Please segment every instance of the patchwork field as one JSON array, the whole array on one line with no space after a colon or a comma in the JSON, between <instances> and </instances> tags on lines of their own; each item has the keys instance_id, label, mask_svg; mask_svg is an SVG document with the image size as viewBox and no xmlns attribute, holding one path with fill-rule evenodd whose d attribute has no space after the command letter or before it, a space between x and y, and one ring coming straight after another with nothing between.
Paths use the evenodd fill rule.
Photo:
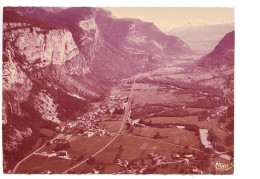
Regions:
<instances>
[{"instance_id":1,"label":"patchwork field","mask_svg":"<svg viewBox=\"0 0 260 179\"><path fill-rule=\"evenodd\" d=\"M80 116L75 124L70 124L70 130L63 131L63 135L71 135L68 139L51 144L44 147L18 167L17 172L23 173L28 172L40 173L48 171L59 173L69 170L68 173L101 173L105 174L126 173L158 173L163 174L172 173L212 173L216 172L210 163L212 160L228 163L233 162L233 133L232 124L233 120L232 111L232 90L228 87L220 89L214 85L224 85L221 75L215 75L211 73L201 73L197 70L194 76L192 70L180 67L175 69L168 68L164 71L160 70L145 74L141 77L134 77L130 79L125 79L123 83L113 88L110 95L103 101L92 104L95 110L87 115L92 120L81 120ZM43 145L59 133L42 127L40 133L43 139L38 139L33 149ZM60 145L65 145L66 157L57 157L54 148ZM201 135L200 130L206 131L205 136ZM128 104L122 108L122 102ZM54 165L59 166L52 171ZM68 122L75 123L72 119ZM93 158L92 155L98 153Z\"/></svg>"},{"instance_id":2,"label":"patchwork field","mask_svg":"<svg viewBox=\"0 0 260 179\"><path fill-rule=\"evenodd\" d=\"M151 104L156 104L160 103L167 104L185 105L187 103L191 103L195 101L196 101L196 99L192 94L188 94L184 92L176 94L173 94L177 91L174 89L169 89L165 91L161 91L159 86L152 86L148 88L144 88L147 87L148 85L146 84L138 84L139 88L139 90L136 90L134 94L134 101L133 105L138 105L142 106L148 103ZM143 85L144 87L143 89L142 87Z\"/></svg>"},{"instance_id":3,"label":"patchwork field","mask_svg":"<svg viewBox=\"0 0 260 179\"><path fill-rule=\"evenodd\" d=\"M120 171L125 171L125 168L115 164L114 160L118 158L123 161L126 160L129 162L134 161L141 161L146 158L151 152L162 155L165 155L167 161L172 161L171 154L174 152L178 153L193 152L188 149L186 149L167 144L157 140L152 139L144 138L138 136L127 134L122 134L105 150L99 154L95 158L95 162L91 165L85 164L73 170L77 173L84 170L90 171L94 168L101 164L105 165L104 166L104 170L100 173L114 173ZM119 151L121 146L121 152Z\"/></svg>"}]
</instances>

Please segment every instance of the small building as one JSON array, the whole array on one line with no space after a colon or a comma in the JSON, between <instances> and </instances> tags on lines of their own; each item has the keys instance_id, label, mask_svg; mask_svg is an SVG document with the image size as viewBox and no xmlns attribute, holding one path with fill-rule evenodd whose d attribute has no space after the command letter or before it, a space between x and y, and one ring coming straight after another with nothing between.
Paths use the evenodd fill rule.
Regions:
<instances>
[{"instance_id":1,"label":"small building","mask_svg":"<svg viewBox=\"0 0 260 179\"><path fill-rule=\"evenodd\" d=\"M172 153L171 157L174 159L179 158L180 158L180 155L177 153Z\"/></svg>"},{"instance_id":2,"label":"small building","mask_svg":"<svg viewBox=\"0 0 260 179\"><path fill-rule=\"evenodd\" d=\"M67 151L63 150L64 151L58 151L57 156L67 156Z\"/></svg>"},{"instance_id":3,"label":"small building","mask_svg":"<svg viewBox=\"0 0 260 179\"><path fill-rule=\"evenodd\" d=\"M83 136L86 136L90 138L91 137L96 133L91 131L93 130L90 130L85 132L84 131Z\"/></svg>"},{"instance_id":4,"label":"small building","mask_svg":"<svg viewBox=\"0 0 260 179\"><path fill-rule=\"evenodd\" d=\"M134 119L136 120L132 120L131 125L138 125L140 121L140 119Z\"/></svg>"},{"instance_id":5,"label":"small building","mask_svg":"<svg viewBox=\"0 0 260 179\"><path fill-rule=\"evenodd\" d=\"M186 164L189 163L189 159L184 159L184 163Z\"/></svg>"},{"instance_id":6,"label":"small building","mask_svg":"<svg viewBox=\"0 0 260 179\"><path fill-rule=\"evenodd\" d=\"M190 158L194 156L190 154L191 155L185 155L186 158Z\"/></svg>"},{"instance_id":7,"label":"small building","mask_svg":"<svg viewBox=\"0 0 260 179\"><path fill-rule=\"evenodd\" d=\"M93 174L99 174L99 171L95 169L94 169L90 172Z\"/></svg>"},{"instance_id":8,"label":"small building","mask_svg":"<svg viewBox=\"0 0 260 179\"><path fill-rule=\"evenodd\" d=\"M115 163L121 166L123 166L123 164L121 160L120 159L116 159Z\"/></svg>"},{"instance_id":9,"label":"small building","mask_svg":"<svg viewBox=\"0 0 260 179\"><path fill-rule=\"evenodd\" d=\"M115 108L111 108L109 111L111 115L112 114L115 112Z\"/></svg>"}]
</instances>

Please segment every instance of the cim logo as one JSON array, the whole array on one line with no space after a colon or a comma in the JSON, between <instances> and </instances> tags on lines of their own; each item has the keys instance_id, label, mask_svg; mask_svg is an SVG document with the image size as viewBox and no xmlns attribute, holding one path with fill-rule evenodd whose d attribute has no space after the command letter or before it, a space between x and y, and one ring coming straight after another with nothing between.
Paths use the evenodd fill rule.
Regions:
<instances>
[{"instance_id":1,"label":"cim logo","mask_svg":"<svg viewBox=\"0 0 260 179\"><path fill-rule=\"evenodd\" d=\"M212 162L212 165L214 165L216 169L217 170L224 171L231 170L233 168L234 164L235 163L225 164L227 163L222 163L218 161L219 162Z\"/></svg>"}]
</instances>

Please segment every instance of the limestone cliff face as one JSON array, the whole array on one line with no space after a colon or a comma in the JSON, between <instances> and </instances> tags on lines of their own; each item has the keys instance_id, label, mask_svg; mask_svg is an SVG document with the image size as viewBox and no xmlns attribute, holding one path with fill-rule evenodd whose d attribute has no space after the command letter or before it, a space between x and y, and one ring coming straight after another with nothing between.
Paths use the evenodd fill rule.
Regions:
<instances>
[{"instance_id":1,"label":"limestone cliff face","mask_svg":"<svg viewBox=\"0 0 260 179\"><path fill-rule=\"evenodd\" d=\"M4 61L3 66L3 93L12 93L12 97L13 101L4 101L3 116L6 116L6 108L9 106L13 114L22 115L19 104L27 100L31 92L33 84L30 71L38 71L40 74L42 70L51 65L56 67L49 71L51 73L57 73L52 77L59 82L67 81L69 80L55 77L60 76L67 76L78 73L79 69L81 73L86 74L90 72L88 67L82 68L84 62L74 41L70 32L63 29L58 29L48 30L37 27L32 27L25 23L4 23L3 28L4 47L3 54ZM70 80L69 82L72 86L75 84ZM5 122L7 117L2 117ZM56 122L60 120L53 118Z\"/></svg>"},{"instance_id":2,"label":"limestone cliff face","mask_svg":"<svg viewBox=\"0 0 260 179\"><path fill-rule=\"evenodd\" d=\"M53 96L52 98L50 94L48 94L46 90L41 90L36 97L34 102L35 104L35 109L38 110L41 115L42 119L47 120L54 122L59 123L60 121L57 116L57 108L58 104L55 104L53 100Z\"/></svg>"},{"instance_id":3,"label":"limestone cliff face","mask_svg":"<svg viewBox=\"0 0 260 179\"><path fill-rule=\"evenodd\" d=\"M79 22L78 25L82 30L83 33L82 34L80 38L80 45L83 49L84 50L89 52L88 57L92 62L95 57L95 52L97 49L97 44L100 39L99 29L98 28L95 21L94 17L89 19L85 19Z\"/></svg>"},{"instance_id":4,"label":"limestone cliff face","mask_svg":"<svg viewBox=\"0 0 260 179\"><path fill-rule=\"evenodd\" d=\"M12 163L20 158L19 153L26 152L24 144L33 141L34 135L38 134L39 123L52 126L62 121L74 112L89 104L88 99L91 97L97 97L100 95L99 91L91 88L91 85L96 86L95 81L87 79L91 74L88 62L80 52L74 40L70 31L63 29L49 29L38 27L28 23L4 22L3 25L3 98L2 113L3 135L4 167L8 168L14 164ZM68 98L68 101L63 100Z\"/></svg>"},{"instance_id":5,"label":"limestone cliff face","mask_svg":"<svg viewBox=\"0 0 260 179\"><path fill-rule=\"evenodd\" d=\"M27 100L29 95L32 88L32 82L27 76L18 63L19 63L17 55L17 51L14 45L13 46L15 38L10 34L4 32L8 29L7 24L4 23L4 30L3 37L4 41L3 58L3 92L4 96L3 105L3 124L7 124L7 110L10 110L11 114L22 115L20 107L20 103L25 101ZM16 28L24 25L26 24L22 24L18 23L19 24L10 24L9 28ZM5 100L5 93L9 93L10 98L7 99L9 100Z\"/></svg>"},{"instance_id":6,"label":"limestone cliff face","mask_svg":"<svg viewBox=\"0 0 260 179\"><path fill-rule=\"evenodd\" d=\"M19 52L24 58L23 62L26 69L29 70L37 69L52 64L63 65L67 61L71 60L76 57L80 53L76 45L73 40L72 35L69 31L63 29L47 30L36 27L25 27L29 24L9 23L4 23L3 29L5 42L9 45L12 44L13 48L15 48L16 52Z\"/></svg>"}]
</instances>

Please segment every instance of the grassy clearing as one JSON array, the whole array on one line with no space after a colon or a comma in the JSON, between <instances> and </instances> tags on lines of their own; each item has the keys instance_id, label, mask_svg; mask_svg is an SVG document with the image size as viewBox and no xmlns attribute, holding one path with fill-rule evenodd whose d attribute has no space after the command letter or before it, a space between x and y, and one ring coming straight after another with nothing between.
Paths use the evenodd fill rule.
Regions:
<instances>
[{"instance_id":1,"label":"grassy clearing","mask_svg":"<svg viewBox=\"0 0 260 179\"><path fill-rule=\"evenodd\" d=\"M193 80L191 80L193 76L192 77L186 74L175 74L171 75L166 76L168 77L176 80L180 80L186 83L189 83ZM159 77L158 79L160 79Z\"/></svg>"},{"instance_id":2,"label":"grassy clearing","mask_svg":"<svg viewBox=\"0 0 260 179\"><path fill-rule=\"evenodd\" d=\"M163 122L167 123L168 122L172 120L173 121L169 123L176 123L185 125L186 124L192 124L198 126L200 128L207 129L211 128L216 135L224 142L225 137L230 134L220 128L216 125L207 121L198 121L198 120L197 116L187 116L185 117L161 117L151 118L152 122L155 121L153 122L163 123ZM167 122L165 122L166 120Z\"/></svg>"},{"instance_id":3,"label":"grassy clearing","mask_svg":"<svg viewBox=\"0 0 260 179\"><path fill-rule=\"evenodd\" d=\"M35 151L41 146L42 140L41 138L38 138L36 142L32 147L31 150L27 151L29 152L25 154L27 155L24 156L26 156L34 152Z\"/></svg>"},{"instance_id":4,"label":"grassy clearing","mask_svg":"<svg viewBox=\"0 0 260 179\"><path fill-rule=\"evenodd\" d=\"M142 106L148 103L149 104L159 104L157 103L167 104L184 105L188 103L195 102L196 100L194 96L195 95L182 93L176 94L174 94L174 90L167 92L159 92L155 90L143 91L145 90L141 90L133 94L134 98L133 102L134 101L133 105L138 105Z\"/></svg>"},{"instance_id":5,"label":"grassy clearing","mask_svg":"<svg viewBox=\"0 0 260 179\"><path fill-rule=\"evenodd\" d=\"M93 169L97 169L100 173L101 174L112 174L122 170L124 170L124 168L119 166L120 165L114 164L104 164L103 162L101 163L95 161L95 163L91 164L85 163L79 166L73 170L76 173L82 174L86 173L90 173ZM100 169L101 167L102 165L102 169Z\"/></svg>"},{"instance_id":6,"label":"grassy clearing","mask_svg":"<svg viewBox=\"0 0 260 179\"><path fill-rule=\"evenodd\" d=\"M155 117L151 118L152 123L154 124L163 123L161 124L166 123L170 123L175 124L173 123L189 124L198 124L198 117L196 116L186 116L184 117ZM149 122L151 120L149 119L145 119L145 122Z\"/></svg>"},{"instance_id":7,"label":"grassy clearing","mask_svg":"<svg viewBox=\"0 0 260 179\"><path fill-rule=\"evenodd\" d=\"M124 168L116 164L109 164L105 165L103 172L102 170L101 173L106 174L112 174L117 172L121 170L124 170Z\"/></svg>"},{"instance_id":8,"label":"grassy clearing","mask_svg":"<svg viewBox=\"0 0 260 179\"><path fill-rule=\"evenodd\" d=\"M197 113L205 111L207 109L201 108L185 108L185 110L187 110L190 114L195 113Z\"/></svg>"},{"instance_id":9,"label":"grassy clearing","mask_svg":"<svg viewBox=\"0 0 260 179\"><path fill-rule=\"evenodd\" d=\"M71 161L69 160L63 159L56 157L52 157L50 158L42 156L33 155L22 163L23 164L19 166L17 170L17 173L41 173L48 170L53 171L57 173L61 173L67 169Z\"/></svg>"},{"instance_id":10,"label":"grassy clearing","mask_svg":"<svg viewBox=\"0 0 260 179\"><path fill-rule=\"evenodd\" d=\"M102 128L104 128L109 131L113 133L117 133L119 130L121 126L122 122L122 120L118 121L104 121L99 123L99 127Z\"/></svg>"},{"instance_id":11,"label":"grassy clearing","mask_svg":"<svg viewBox=\"0 0 260 179\"><path fill-rule=\"evenodd\" d=\"M104 136L97 136L95 135L89 138L86 136L73 136L66 142L69 142L70 146L71 147L67 150L68 152L68 156L72 158L81 156L82 155L86 158L90 156L99 150L107 143L112 139L112 137ZM52 144L52 145L45 147L41 150L38 152L43 152L52 153L53 150L56 145L57 144Z\"/></svg>"},{"instance_id":12,"label":"grassy clearing","mask_svg":"<svg viewBox=\"0 0 260 179\"><path fill-rule=\"evenodd\" d=\"M123 96L129 96L131 91L130 89L126 90L121 90L123 89L117 90L119 89L115 89L111 91L111 96L118 96L116 95Z\"/></svg>"},{"instance_id":13,"label":"grassy clearing","mask_svg":"<svg viewBox=\"0 0 260 179\"><path fill-rule=\"evenodd\" d=\"M139 135L144 136L151 138L153 138L158 132L162 138L163 136L162 140L168 142L176 144L185 146L189 146L197 148L199 147L199 140L200 140L198 136L195 136L196 133L185 129L171 128L158 128L146 127L141 128Z\"/></svg>"},{"instance_id":14,"label":"grassy clearing","mask_svg":"<svg viewBox=\"0 0 260 179\"><path fill-rule=\"evenodd\" d=\"M47 142L47 140L43 140L43 138L39 137L36 141L34 145L32 147L26 154L25 156L26 156L37 150L37 149L43 145ZM57 133L51 130L45 128L41 128L43 129L40 129L40 134L48 138L52 138L53 136L57 135Z\"/></svg>"},{"instance_id":15,"label":"grassy clearing","mask_svg":"<svg viewBox=\"0 0 260 179\"><path fill-rule=\"evenodd\" d=\"M93 136L89 138L87 137L79 136L75 136L70 139L70 149L68 150L68 154L72 156L77 156L82 155L87 158L88 157L89 157L99 150L105 145L112 139L112 137L104 136Z\"/></svg>"},{"instance_id":16,"label":"grassy clearing","mask_svg":"<svg viewBox=\"0 0 260 179\"><path fill-rule=\"evenodd\" d=\"M41 130L40 128L40 134L41 134L47 137L51 137L57 134L57 133L51 130L46 128L42 128Z\"/></svg>"},{"instance_id":17,"label":"grassy clearing","mask_svg":"<svg viewBox=\"0 0 260 179\"><path fill-rule=\"evenodd\" d=\"M189 124L195 125L202 129L207 129L211 128L215 135L220 139L219 144L225 144L225 138L230 135L225 131L220 128L216 125L207 121L198 121L198 117L196 116L187 116L185 117L157 117L151 118L152 124L164 123L168 123L184 125ZM153 135L153 134L155 135L153 131L148 131L147 129L146 134L143 131L139 134L142 135L146 135L148 134ZM175 139L176 141L182 141L181 138L178 140L179 139ZM151 120L149 119L145 119L146 122L148 122ZM159 132L159 129L155 128L155 132L157 129ZM175 134L171 134L173 135L173 137L173 139ZM183 143L185 143L188 141L186 140L183 141L187 141ZM141 129L143 130L144 129L145 131L145 128ZM138 131L135 133L139 132L139 128ZM169 139L172 138L172 137L169 137ZM162 133L164 133L163 130ZM188 144L189 146L189 143Z\"/></svg>"},{"instance_id":18,"label":"grassy clearing","mask_svg":"<svg viewBox=\"0 0 260 179\"><path fill-rule=\"evenodd\" d=\"M167 167L163 168L165 167L159 167L159 166L155 168L155 173L158 174L180 174L180 169L182 168L186 168L188 167L181 163L176 163L174 164L168 164Z\"/></svg>"}]
</instances>

